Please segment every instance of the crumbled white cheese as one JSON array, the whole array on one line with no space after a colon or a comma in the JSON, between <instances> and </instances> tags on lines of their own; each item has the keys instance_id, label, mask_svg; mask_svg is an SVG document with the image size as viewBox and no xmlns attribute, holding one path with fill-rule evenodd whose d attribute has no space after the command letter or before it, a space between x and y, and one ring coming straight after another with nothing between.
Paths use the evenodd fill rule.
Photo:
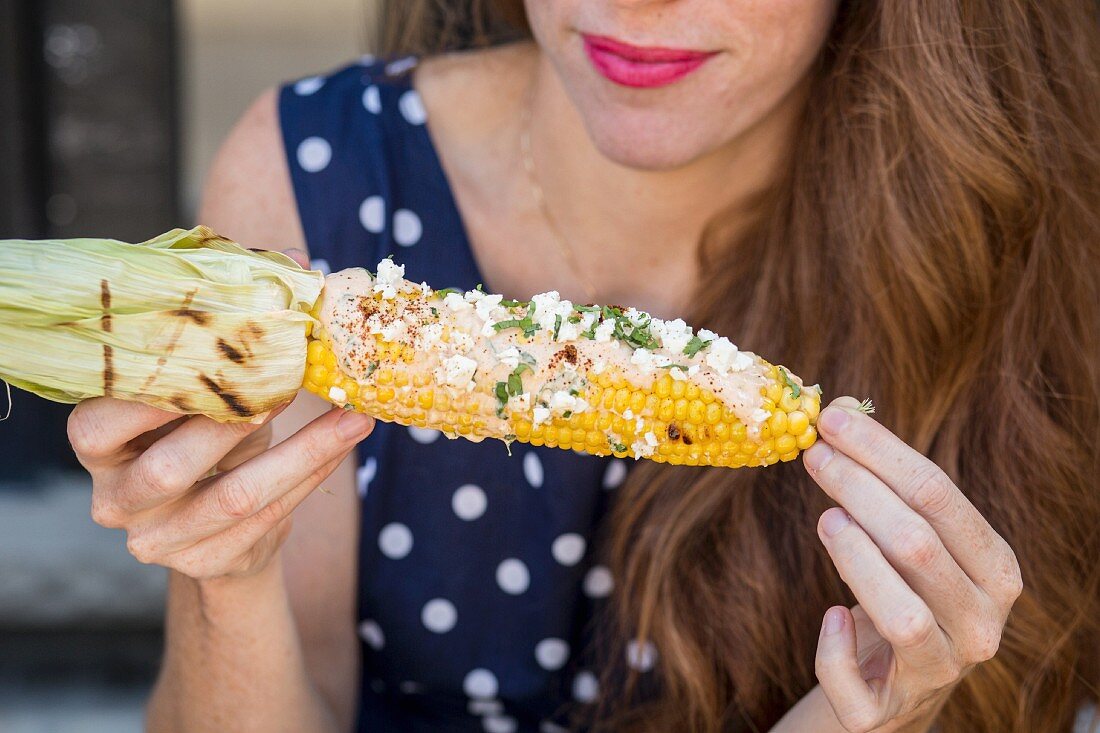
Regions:
<instances>
[{"instance_id":1,"label":"crumbled white cheese","mask_svg":"<svg viewBox=\"0 0 1100 733\"><path fill-rule=\"evenodd\" d=\"M434 291L426 282L421 282L419 286L422 296L428 297L432 295Z\"/></svg>"},{"instance_id":2,"label":"crumbled white cheese","mask_svg":"<svg viewBox=\"0 0 1100 733\"><path fill-rule=\"evenodd\" d=\"M586 332L591 329L598 319L599 314L595 312L586 312L580 313L580 322L576 325L581 333Z\"/></svg>"},{"instance_id":3,"label":"crumbled white cheese","mask_svg":"<svg viewBox=\"0 0 1100 733\"><path fill-rule=\"evenodd\" d=\"M511 370L513 370L518 366L521 356L518 348L514 346L511 346L497 353L497 359Z\"/></svg>"},{"instance_id":4,"label":"crumbled white cheese","mask_svg":"<svg viewBox=\"0 0 1100 733\"><path fill-rule=\"evenodd\" d=\"M592 370L596 375L602 374L606 367L606 363L602 360L598 360L593 363Z\"/></svg>"},{"instance_id":5,"label":"crumbled white cheese","mask_svg":"<svg viewBox=\"0 0 1100 733\"><path fill-rule=\"evenodd\" d=\"M415 348L420 349L432 348L436 349L440 348L444 345L442 341L443 324L438 322L425 324L418 329L416 343L414 344Z\"/></svg>"},{"instance_id":6,"label":"crumbled white cheese","mask_svg":"<svg viewBox=\"0 0 1100 733\"><path fill-rule=\"evenodd\" d=\"M527 412L531 406L531 395L528 391L520 395L512 397L509 403L514 410L518 412Z\"/></svg>"},{"instance_id":7,"label":"crumbled white cheese","mask_svg":"<svg viewBox=\"0 0 1100 733\"><path fill-rule=\"evenodd\" d=\"M700 369L700 365L694 364L688 368L687 373L686 371L688 377L694 377L699 373Z\"/></svg>"},{"instance_id":8,"label":"crumbled white cheese","mask_svg":"<svg viewBox=\"0 0 1100 733\"><path fill-rule=\"evenodd\" d=\"M706 329L698 329L697 335L702 341L706 342L710 342L714 341L718 338L718 334Z\"/></svg>"},{"instance_id":9,"label":"crumbled white cheese","mask_svg":"<svg viewBox=\"0 0 1100 733\"><path fill-rule=\"evenodd\" d=\"M622 414L623 418L628 419L633 419L634 415L632 410L628 408Z\"/></svg>"},{"instance_id":10,"label":"crumbled white cheese","mask_svg":"<svg viewBox=\"0 0 1100 733\"><path fill-rule=\"evenodd\" d=\"M553 333L558 317L562 319L562 329L567 325L567 319L573 312L573 303L566 299L561 299L557 290L534 295L531 301L535 309L533 320L542 328ZM563 339L559 330L559 339Z\"/></svg>"},{"instance_id":11,"label":"crumbled white cheese","mask_svg":"<svg viewBox=\"0 0 1100 733\"><path fill-rule=\"evenodd\" d=\"M396 265L392 260L387 258L379 262L373 290L377 294L381 294L383 299L390 300L396 297L397 289L402 283L405 270L404 265Z\"/></svg>"},{"instance_id":12,"label":"crumbled white cheese","mask_svg":"<svg viewBox=\"0 0 1100 733\"><path fill-rule=\"evenodd\" d=\"M473 346L474 342L472 337L463 331L451 330L451 343L460 351L465 352L470 350Z\"/></svg>"},{"instance_id":13,"label":"crumbled white cheese","mask_svg":"<svg viewBox=\"0 0 1100 733\"><path fill-rule=\"evenodd\" d=\"M611 339L615 328L615 324L613 320L612 320L602 322L595 328L593 340L599 343L609 342Z\"/></svg>"},{"instance_id":14,"label":"crumbled white cheese","mask_svg":"<svg viewBox=\"0 0 1100 733\"><path fill-rule=\"evenodd\" d=\"M655 367L655 362L657 358L651 351L643 348L639 348L634 350L631 356L630 363L633 365L639 366L644 373L649 373L653 371Z\"/></svg>"},{"instance_id":15,"label":"crumbled white cheese","mask_svg":"<svg viewBox=\"0 0 1100 733\"><path fill-rule=\"evenodd\" d=\"M752 357L744 352L738 352L734 358L731 367L734 371L743 371L749 368L754 363Z\"/></svg>"},{"instance_id":16,"label":"crumbled white cheese","mask_svg":"<svg viewBox=\"0 0 1100 733\"><path fill-rule=\"evenodd\" d=\"M653 432L647 432L643 438L635 440L631 446L631 449L636 459L652 456L658 444L658 440Z\"/></svg>"},{"instance_id":17,"label":"crumbled white cheese","mask_svg":"<svg viewBox=\"0 0 1100 733\"><path fill-rule=\"evenodd\" d=\"M722 375L729 371L732 361L739 353L736 346L724 337L717 337L710 345L704 361Z\"/></svg>"},{"instance_id":18,"label":"crumbled white cheese","mask_svg":"<svg viewBox=\"0 0 1100 733\"><path fill-rule=\"evenodd\" d=\"M644 426L644 420L640 417L635 418L635 432L640 432Z\"/></svg>"},{"instance_id":19,"label":"crumbled white cheese","mask_svg":"<svg viewBox=\"0 0 1100 733\"><path fill-rule=\"evenodd\" d=\"M331 401L335 403L342 404L347 402L347 394L345 390L336 386L334 386L329 389L328 396Z\"/></svg>"},{"instance_id":20,"label":"crumbled white cheese","mask_svg":"<svg viewBox=\"0 0 1100 733\"><path fill-rule=\"evenodd\" d=\"M550 409L538 406L533 409L533 424L536 426L549 420L551 413Z\"/></svg>"},{"instance_id":21,"label":"crumbled white cheese","mask_svg":"<svg viewBox=\"0 0 1100 733\"><path fill-rule=\"evenodd\" d=\"M687 375L685 373L679 366L674 366L669 369L669 373L672 378L677 381L684 381L687 379Z\"/></svg>"},{"instance_id":22,"label":"crumbled white cheese","mask_svg":"<svg viewBox=\"0 0 1100 733\"><path fill-rule=\"evenodd\" d=\"M751 416L751 420L756 423L760 423L768 419L771 414L766 410L762 408L758 408L753 411Z\"/></svg>"},{"instance_id":23,"label":"crumbled white cheese","mask_svg":"<svg viewBox=\"0 0 1100 733\"><path fill-rule=\"evenodd\" d=\"M564 317L558 333L558 341L573 341L579 339L582 330L578 324L570 322Z\"/></svg>"},{"instance_id":24,"label":"crumbled white cheese","mask_svg":"<svg viewBox=\"0 0 1100 733\"><path fill-rule=\"evenodd\" d=\"M674 354L681 354L692 337L692 329L680 318L669 321L654 320L651 325L651 331L659 340L662 346Z\"/></svg>"},{"instance_id":25,"label":"crumbled white cheese","mask_svg":"<svg viewBox=\"0 0 1100 733\"><path fill-rule=\"evenodd\" d=\"M549 400L549 408L552 413L559 414L566 412L582 412L588 409L588 403L582 398L571 394L567 391L561 390L552 393Z\"/></svg>"},{"instance_id":26,"label":"crumbled white cheese","mask_svg":"<svg viewBox=\"0 0 1100 733\"><path fill-rule=\"evenodd\" d=\"M443 301L444 306L456 313L471 309L473 306L463 298L463 296L457 293L452 292L445 295Z\"/></svg>"},{"instance_id":27,"label":"crumbled white cheese","mask_svg":"<svg viewBox=\"0 0 1100 733\"><path fill-rule=\"evenodd\" d=\"M504 297L499 294L486 294L481 291L475 290L466 292L463 299L473 305L478 316L486 321L492 320L494 316L494 312L497 308Z\"/></svg>"},{"instance_id":28,"label":"crumbled white cheese","mask_svg":"<svg viewBox=\"0 0 1100 733\"><path fill-rule=\"evenodd\" d=\"M436 379L445 384L470 390L474 388L473 376L477 368L477 361L458 354L442 359L442 366L436 369Z\"/></svg>"}]
</instances>

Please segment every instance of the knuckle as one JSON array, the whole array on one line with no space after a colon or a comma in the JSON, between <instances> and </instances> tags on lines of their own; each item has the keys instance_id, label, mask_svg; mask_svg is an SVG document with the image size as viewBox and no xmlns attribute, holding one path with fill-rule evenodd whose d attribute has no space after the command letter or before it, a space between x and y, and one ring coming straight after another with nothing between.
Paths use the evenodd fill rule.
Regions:
<instances>
[{"instance_id":1,"label":"knuckle","mask_svg":"<svg viewBox=\"0 0 1100 733\"><path fill-rule=\"evenodd\" d=\"M952 496L953 484L942 470L933 465L920 470L913 478L913 488L911 494L911 506L924 516L936 516L949 508Z\"/></svg>"},{"instance_id":2,"label":"knuckle","mask_svg":"<svg viewBox=\"0 0 1100 733\"><path fill-rule=\"evenodd\" d=\"M142 531L130 531L127 536L126 546L129 553L140 562L144 564L155 564L158 559L158 553L156 552L155 543L149 533Z\"/></svg>"},{"instance_id":3,"label":"knuckle","mask_svg":"<svg viewBox=\"0 0 1100 733\"><path fill-rule=\"evenodd\" d=\"M1016 601L1022 594L1024 589L1024 585L1021 567L1015 554L1006 544L1005 544L1007 556L1001 575L1001 583L1004 589L1006 596L1011 603Z\"/></svg>"},{"instance_id":4,"label":"knuckle","mask_svg":"<svg viewBox=\"0 0 1100 733\"><path fill-rule=\"evenodd\" d=\"M890 620L884 633L892 643L905 648L918 648L929 642L938 629L936 621L930 610L926 607L902 613Z\"/></svg>"},{"instance_id":5,"label":"knuckle","mask_svg":"<svg viewBox=\"0 0 1100 733\"><path fill-rule=\"evenodd\" d=\"M1002 636L1002 630L999 624L984 624L976 630L973 637L968 645L972 662L977 663L987 661L993 658L998 652Z\"/></svg>"},{"instance_id":6,"label":"knuckle","mask_svg":"<svg viewBox=\"0 0 1100 733\"><path fill-rule=\"evenodd\" d=\"M105 498L97 492L93 492L90 510L92 520L100 526L111 529L122 528L125 514L117 504Z\"/></svg>"},{"instance_id":7,"label":"knuckle","mask_svg":"<svg viewBox=\"0 0 1100 733\"><path fill-rule=\"evenodd\" d=\"M137 461L134 465L134 471L135 479L149 495L158 497L174 494L183 488L181 478L182 472L179 457L166 450L158 451L146 451Z\"/></svg>"},{"instance_id":8,"label":"knuckle","mask_svg":"<svg viewBox=\"0 0 1100 733\"><path fill-rule=\"evenodd\" d=\"M893 551L899 561L907 566L916 570L923 570L933 567L939 555L939 544L938 537L932 527L925 520L919 519L905 523L897 529L891 543Z\"/></svg>"},{"instance_id":9,"label":"knuckle","mask_svg":"<svg viewBox=\"0 0 1100 733\"><path fill-rule=\"evenodd\" d=\"M69 415L66 428L68 439L78 457L82 459L103 457L108 451L103 431L97 428L88 412L89 408L78 405Z\"/></svg>"},{"instance_id":10,"label":"knuckle","mask_svg":"<svg viewBox=\"0 0 1100 733\"><path fill-rule=\"evenodd\" d=\"M231 472L215 484L215 500L217 509L224 515L232 519L242 520L252 516L263 507L263 495L256 483L248 478L246 474L239 472Z\"/></svg>"}]
</instances>

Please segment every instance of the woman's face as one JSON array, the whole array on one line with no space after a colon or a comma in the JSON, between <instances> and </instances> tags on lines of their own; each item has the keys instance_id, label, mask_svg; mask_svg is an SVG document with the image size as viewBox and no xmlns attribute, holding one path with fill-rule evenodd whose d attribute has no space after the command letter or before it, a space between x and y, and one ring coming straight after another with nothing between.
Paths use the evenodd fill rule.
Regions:
<instances>
[{"instance_id":1,"label":"woman's face","mask_svg":"<svg viewBox=\"0 0 1100 733\"><path fill-rule=\"evenodd\" d=\"M682 166L729 143L767 117L803 80L825 41L836 10L836 0L527 0L526 7L535 38L555 69L599 151L612 160L635 168L666 169Z\"/></svg>"}]
</instances>

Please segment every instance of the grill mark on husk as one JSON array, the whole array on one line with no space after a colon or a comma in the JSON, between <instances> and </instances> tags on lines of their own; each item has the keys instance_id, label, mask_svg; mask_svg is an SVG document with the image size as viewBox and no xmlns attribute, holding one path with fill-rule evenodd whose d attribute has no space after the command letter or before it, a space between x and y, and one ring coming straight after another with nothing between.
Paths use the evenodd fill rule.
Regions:
<instances>
[{"instance_id":1,"label":"grill mark on husk","mask_svg":"<svg viewBox=\"0 0 1100 733\"><path fill-rule=\"evenodd\" d=\"M103 359L104 363L103 370L103 388L104 396L108 397L112 396L115 376L113 361L113 348L109 345L103 344Z\"/></svg>"},{"instance_id":2,"label":"grill mark on husk","mask_svg":"<svg viewBox=\"0 0 1100 733\"><path fill-rule=\"evenodd\" d=\"M225 389L214 380L205 374L200 373L199 378L206 388L222 400L229 409L237 415L242 417L246 417L252 414L251 410L242 402L239 396L232 392Z\"/></svg>"},{"instance_id":3,"label":"grill mark on husk","mask_svg":"<svg viewBox=\"0 0 1100 733\"><path fill-rule=\"evenodd\" d=\"M224 357L237 364L243 364L246 360L245 356L237 349L223 339L219 337L216 342L217 347Z\"/></svg>"},{"instance_id":4,"label":"grill mark on husk","mask_svg":"<svg viewBox=\"0 0 1100 733\"><path fill-rule=\"evenodd\" d=\"M104 332L112 332L112 317L110 313L111 301L111 295L108 280L104 278L100 282L101 308L103 312L101 318L101 327Z\"/></svg>"}]
</instances>

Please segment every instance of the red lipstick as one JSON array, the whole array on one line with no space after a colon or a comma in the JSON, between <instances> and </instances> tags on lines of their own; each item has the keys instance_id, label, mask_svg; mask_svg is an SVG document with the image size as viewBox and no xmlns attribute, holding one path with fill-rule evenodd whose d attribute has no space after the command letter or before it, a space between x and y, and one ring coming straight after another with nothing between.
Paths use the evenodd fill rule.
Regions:
<instances>
[{"instance_id":1,"label":"red lipstick","mask_svg":"<svg viewBox=\"0 0 1100 733\"><path fill-rule=\"evenodd\" d=\"M685 49L635 46L609 37L583 34L584 45L587 56L597 71L612 82L625 86L639 88L649 88L663 86L673 83L698 68L716 53Z\"/></svg>"}]
</instances>

